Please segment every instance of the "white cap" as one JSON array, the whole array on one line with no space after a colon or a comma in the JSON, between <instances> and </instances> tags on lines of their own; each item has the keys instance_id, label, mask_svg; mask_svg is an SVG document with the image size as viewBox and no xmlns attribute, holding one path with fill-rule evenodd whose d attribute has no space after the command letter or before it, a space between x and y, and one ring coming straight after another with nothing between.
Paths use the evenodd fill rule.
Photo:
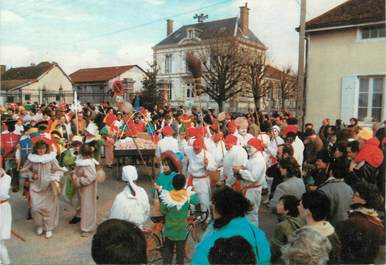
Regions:
<instances>
[{"instance_id":1,"label":"white cap","mask_svg":"<svg viewBox=\"0 0 386 265\"><path fill-rule=\"evenodd\" d=\"M134 166L128 165L129 166L124 166L122 169L122 180L126 182L132 182L138 179L138 176L136 168Z\"/></svg>"},{"instance_id":2,"label":"white cap","mask_svg":"<svg viewBox=\"0 0 386 265\"><path fill-rule=\"evenodd\" d=\"M99 135L99 131L98 128L95 123L91 122L91 124L90 122L85 130L90 134L94 136L95 136Z\"/></svg>"}]
</instances>

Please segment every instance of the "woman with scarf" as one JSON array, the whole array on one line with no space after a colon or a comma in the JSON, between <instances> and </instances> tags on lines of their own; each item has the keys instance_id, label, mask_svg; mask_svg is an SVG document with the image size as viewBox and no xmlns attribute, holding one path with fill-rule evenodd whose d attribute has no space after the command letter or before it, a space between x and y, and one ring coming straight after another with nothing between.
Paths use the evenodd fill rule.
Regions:
<instances>
[{"instance_id":1,"label":"woman with scarf","mask_svg":"<svg viewBox=\"0 0 386 265\"><path fill-rule=\"evenodd\" d=\"M122 169L122 180L127 183L123 191L118 194L115 199L112 206L110 215L110 219L119 219L128 221L134 223L142 229L143 225L148 218L150 210L150 206L148 196L146 192L143 188L139 186L134 183L138 178L137 169L133 166L124 166Z\"/></svg>"},{"instance_id":2,"label":"woman with scarf","mask_svg":"<svg viewBox=\"0 0 386 265\"><path fill-rule=\"evenodd\" d=\"M100 165L93 157L93 151L91 146L87 144L83 144L80 151L81 157L76 160L74 173L72 177L73 182L79 190L80 202L80 222L81 236L85 237L95 230L96 226L96 214L97 210L96 201L97 194L96 169L96 165Z\"/></svg>"},{"instance_id":3,"label":"woman with scarf","mask_svg":"<svg viewBox=\"0 0 386 265\"><path fill-rule=\"evenodd\" d=\"M46 239L52 237L52 231L57 227L59 220L59 202L56 187L61 177L66 170L65 168L61 168L56 158L56 152L51 152L48 144L43 140L39 140L34 144L32 154L28 155L28 160L20 172L31 175L30 193L31 199L31 209L32 217L37 227L36 233L41 236L45 230Z\"/></svg>"}]
</instances>

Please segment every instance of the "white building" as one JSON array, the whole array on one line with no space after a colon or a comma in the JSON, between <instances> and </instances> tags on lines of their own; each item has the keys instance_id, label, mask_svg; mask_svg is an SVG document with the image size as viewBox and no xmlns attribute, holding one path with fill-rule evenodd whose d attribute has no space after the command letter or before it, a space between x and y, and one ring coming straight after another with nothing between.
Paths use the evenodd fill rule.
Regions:
<instances>
[{"instance_id":1,"label":"white building","mask_svg":"<svg viewBox=\"0 0 386 265\"><path fill-rule=\"evenodd\" d=\"M249 28L249 9L246 5L240 8L240 18L236 17L220 20L208 22L204 22L183 26L173 32L173 20L167 20L167 37L153 47L155 61L160 69L157 79L160 81L166 81L169 85L169 99L172 106L175 107L182 105L189 107L194 106L198 106L198 97L194 97L194 82L191 75L186 66L186 56L188 52L202 52L209 43L215 39L233 41L237 40L241 48L254 49L264 53L267 48L264 45ZM254 108L253 100L248 93L245 94L241 93L225 104L225 109L235 111L246 111ZM217 104L206 95L202 95L203 108L212 108L217 109Z\"/></svg>"},{"instance_id":2,"label":"white building","mask_svg":"<svg viewBox=\"0 0 386 265\"><path fill-rule=\"evenodd\" d=\"M141 82L145 73L143 69L136 65L127 65L125 66L118 66L94 68L87 68L78 70L70 75L74 85L74 90L76 90L81 102L100 103L106 101L111 102L113 98L112 86L115 81L120 80L123 84L125 88L124 97L127 99L135 94L139 94L142 90L142 84Z\"/></svg>"},{"instance_id":3,"label":"white building","mask_svg":"<svg viewBox=\"0 0 386 265\"><path fill-rule=\"evenodd\" d=\"M305 23L308 42L306 108L306 121L319 125L324 118L342 119L347 125L351 117L357 117L361 123L380 122L386 119L386 41L385 0L350 0Z\"/></svg>"},{"instance_id":4,"label":"white building","mask_svg":"<svg viewBox=\"0 0 386 265\"><path fill-rule=\"evenodd\" d=\"M71 80L57 63L42 62L38 64L25 67L10 68L7 72L4 65L1 66L1 94L3 102L16 103L22 103L32 102L45 103L54 102L62 103L60 102L72 103L73 99L73 93Z\"/></svg>"}]
</instances>

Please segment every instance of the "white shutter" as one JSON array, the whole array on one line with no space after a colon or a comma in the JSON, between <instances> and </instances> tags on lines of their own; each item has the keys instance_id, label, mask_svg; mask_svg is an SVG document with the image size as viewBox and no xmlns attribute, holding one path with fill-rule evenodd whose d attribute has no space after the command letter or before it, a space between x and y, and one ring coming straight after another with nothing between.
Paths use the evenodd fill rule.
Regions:
<instances>
[{"instance_id":1,"label":"white shutter","mask_svg":"<svg viewBox=\"0 0 386 265\"><path fill-rule=\"evenodd\" d=\"M357 89L358 91L357 84L357 77L355 76L348 76L342 78L341 94L341 102L340 117L344 123L348 124L351 117L355 117L357 114L357 108L358 96Z\"/></svg>"}]
</instances>

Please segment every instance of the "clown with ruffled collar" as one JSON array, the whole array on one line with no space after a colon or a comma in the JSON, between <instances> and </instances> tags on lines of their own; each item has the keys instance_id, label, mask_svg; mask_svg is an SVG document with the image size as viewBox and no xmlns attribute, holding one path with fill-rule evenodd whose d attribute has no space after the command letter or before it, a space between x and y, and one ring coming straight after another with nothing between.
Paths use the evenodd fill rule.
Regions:
<instances>
[{"instance_id":1,"label":"clown with ruffled collar","mask_svg":"<svg viewBox=\"0 0 386 265\"><path fill-rule=\"evenodd\" d=\"M58 224L59 218L59 202L58 197L59 181L63 174L67 169L60 167L58 162L56 159L56 152L50 152L49 144L42 139L37 141L34 145L32 154L28 155L28 159L25 165L20 171L21 173L31 177L30 191L31 201L31 209L32 217L37 227L37 234L40 235L45 231L46 238L52 237L52 233Z\"/></svg>"},{"instance_id":2,"label":"clown with ruffled collar","mask_svg":"<svg viewBox=\"0 0 386 265\"><path fill-rule=\"evenodd\" d=\"M185 176L181 174L177 174L173 179L173 185L174 189L170 191L162 190L160 197L161 202L160 211L165 217L165 225L164 229L165 239L165 254L164 261L166 265L172 263L174 245L176 244L177 248L176 255L177 264L184 264L184 246L188 231L188 220L190 205L195 205L199 204L198 196L192 191L192 187L185 188L186 181Z\"/></svg>"}]
</instances>

